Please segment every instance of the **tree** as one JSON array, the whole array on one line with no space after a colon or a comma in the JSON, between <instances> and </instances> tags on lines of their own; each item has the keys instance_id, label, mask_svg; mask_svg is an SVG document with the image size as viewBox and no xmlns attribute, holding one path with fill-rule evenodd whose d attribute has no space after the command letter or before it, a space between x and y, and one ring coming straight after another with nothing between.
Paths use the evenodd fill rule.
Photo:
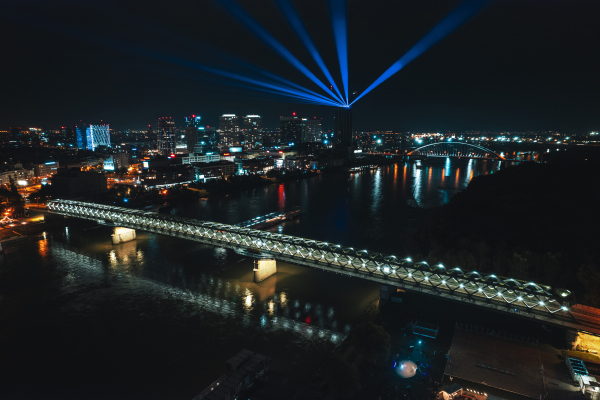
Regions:
<instances>
[{"instance_id":1,"label":"tree","mask_svg":"<svg viewBox=\"0 0 600 400\"><path fill-rule=\"evenodd\" d=\"M367 355L373 358L376 362L380 361L384 361L388 358L391 347L390 336L382 327L371 322L362 322L355 328L354 333L356 339L361 349L364 350Z\"/></svg>"},{"instance_id":2,"label":"tree","mask_svg":"<svg viewBox=\"0 0 600 400\"><path fill-rule=\"evenodd\" d=\"M487 264L485 263L489 262L488 255L490 253L491 247L487 245L485 241L480 241L475 247L475 252L477 260L478 265L478 269L481 270L482 265Z\"/></svg>"},{"instance_id":3,"label":"tree","mask_svg":"<svg viewBox=\"0 0 600 400\"><path fill-rule=\"evenodd\" d=\"M327 361L327 374L330 386L340 398L351 399L357 391L361 389L360 380L360 376L356 367L343 358L338 355L333 355Z\"/></svg>"},{"instance_id":4,"label":"tree","mask_svg":"<svg viewBox=\"0 0 600 400\"><path fill-rule=\"evenodd\" d=\"M578 279L581 281L584 287L583 299L585 304L594 307L600 307L600 271L595 263L589 262L583 265L582 265L577 274Z\"/></svg>"},{"instance_id":5,"label":"tree","mask_svg":"<svg viewBox=\"0 0 600 400\"><path fill-rule=\"evenodd\" d=\"M529 276L529 263L528 259L530 255L527 251L523 254L514 252L512 257L509 261L509 275L513 278L521 280L527 280Z\"/></svg>"}]
</instances>

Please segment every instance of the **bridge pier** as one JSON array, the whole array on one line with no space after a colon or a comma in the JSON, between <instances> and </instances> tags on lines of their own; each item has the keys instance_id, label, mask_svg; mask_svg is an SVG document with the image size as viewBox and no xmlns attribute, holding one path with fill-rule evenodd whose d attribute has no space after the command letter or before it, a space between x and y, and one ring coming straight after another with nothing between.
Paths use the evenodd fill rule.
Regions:
<instances>
[{"instance_id":1,"label":"bridge pier","mask_svg":"<svg viewBox=\"0 0 600 400\"><path fill-rule=\"evenodd\" d=\"M384 305L389 301L394 290L395 289L391 286L382 284L380 288L380 305Z\"/></svg>"},{"instance_id":2,"label":"bridge pier","mask_svg":"<svg viewBox=\"0 0 600 400\"><path fill-rule=\"evenodd\" d=\"M254 282L257 283L261 282L269 277L273 275L277 272L276 265L276 260L272 259L256 259L254 265Z\"/></svg>"},{"instance_id":3,"label":"bridge pier","mask_svg":"<svg viewBox=\"0 0 600 400\"><path fill-rule=\"evenodd\" d=\"M115 227L112 236L112 244L118 244L128 242L136 239L136 231L133 229L122 227Z\"/></svg>"}]
</instances>

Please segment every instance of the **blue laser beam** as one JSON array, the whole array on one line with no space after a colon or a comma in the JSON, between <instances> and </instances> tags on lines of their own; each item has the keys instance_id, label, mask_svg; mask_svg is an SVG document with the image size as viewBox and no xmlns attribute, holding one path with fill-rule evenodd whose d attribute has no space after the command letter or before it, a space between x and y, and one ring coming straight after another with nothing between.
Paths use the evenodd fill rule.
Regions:
<instances>
[{"instance_id":1,"label":"blue laser beam","mask_svg":"<svg viewBox=\"0 0 600 400\"><path fill-rule=\"evenodd\" d=\"M277 3L288 22L307 49L339 97L340 101L343 101L343 97L331 74L328 69L310 36L298 14L294 7L289 0L277 0Z\"/></svg>"},{"instance_id":2,"label":"blue laser beam","mask_svg":"<svg viewBox=\"0 0 600 400\"><path fill-rule=\"evenodd\" d=\"M455 30L468 20L474 16L493 0L465 0L454 9L416 44L378 78L351 103L352 104L361 98L383 82L399 71L405 66L429 49L431 47Z\"/></svg>"},{"instance_id":3,"label":"blue laser beam","mask_svg":"<svg viewBox=\"0 0 600 400\"><path fill-rule=\"evenodd\" d=\"M332 25L335 42L338 55L341 76L344 89L345 98L345 102L347 105L349 100L348 93L348 63L347 40L347 29L346 6L346 0L330 0L329 2Z\"/></svg>"},{"instance_id":4,"label":"blue laser beam","mask_svg":"<svg viewBox=\"0 0 600 400\"><path fill-rule=\"evenodd\" d=\"M297 69L301 72L329 95L338 100L334 93L331 92L321 80L320 80L286 48L276 39L240 6L233 0L220 0L219 3L226 8L229 13L231 13L255 35Z\"/></svg>"},{"instance_id":5,"label":"blue laser beam","mask_svg":"<svg viewBox=\"0 0 600 400\"><path fill-rule=\"evenodd\" d=\"M316 96L312 94L280 84L276 84L272 82L268 82L258 79L208 66L174 56L161 53L129 43L121 41L111 38L89 33L83 30L56 24L49 21L37 20L36 26L50 29L59 33L71 36L104 46L129 54L135 54L160 61L174 64L209 73L218 76L249 84L259 88L302 101L317 104L332 106L339 106L339 103L317 94Z\"/></svg>"}]
</instances>

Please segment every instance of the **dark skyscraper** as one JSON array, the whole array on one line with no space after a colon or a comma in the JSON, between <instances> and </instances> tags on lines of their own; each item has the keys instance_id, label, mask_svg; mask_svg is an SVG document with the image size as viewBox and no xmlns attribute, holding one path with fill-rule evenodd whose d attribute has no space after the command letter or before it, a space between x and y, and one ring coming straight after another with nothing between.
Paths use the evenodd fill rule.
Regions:
<instances>
[{"instance_id":1,"label":"dark skyscraper","mask_svg":"<svg viewBox=\"0 0 600 400\"><path fill-rule=\"evenodd\" d=\"M198 139L203 133L204 128L200 125L201 123L201 117L196 115L192 115L185 118L186 127L185 130L185 136L187 147L187 151L190 153L194 152L195 147L198 141Z\"/></svg>"},{"instance_id":2,"label":"dark skyscraper","mask_svg":"<svg viewBox=\"0 0 600 400\"><path fill-rule=\"evenodd\" d=\"M294 115L295 116L289 117L280 117L280 125L282 141L283 145L297 146L302 142L302 138L304 130L306 120L301 118Z\"/></svg>"},{"instance_id":3,"label":"dark skyscraper","mask_svg":"<svg viewBox=\"0 0 600 400\"><path fill-rule=\"evenodd\" d=\"M175 131L175 125L174 121L172 117L160 117L157 122L157 142L158 152L160 155L169 156L172 154L176 154Z\"/></svg>"},{"instance_id":4,"label":"dark skyscraper","mask_svg":"<svg viewBox=\"0 0 600 400\"><path fill-rule=\"evenodd\" d=\"M302 141L305 142L322 142L322 128L321 119L317 119L316 117L313 119L304 119L304 129Z\"/></svg>"},{"instance_id":5,"label":"dark skyscraper","mask_svg":"<svg viewBox=\"0 0 600 400\"><path fill-rule=\"evenodd\" d=\"M348 107L338 107L335 112L334 121L333 148L337 151L344 152L352 146L352 110Z\"/></svg>"}]
</instances>

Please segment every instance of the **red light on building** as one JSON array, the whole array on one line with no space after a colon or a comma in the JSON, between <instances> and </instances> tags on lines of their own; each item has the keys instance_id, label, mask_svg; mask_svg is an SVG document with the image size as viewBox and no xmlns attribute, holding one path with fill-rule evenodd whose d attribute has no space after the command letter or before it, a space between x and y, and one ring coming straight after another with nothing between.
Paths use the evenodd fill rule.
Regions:
<instances>
[{"instance_id":1,"label":"red light on building","mask_svg":"<svg viewBox=\"0 0 600 400\"><path fill-rule=\"evenodd\" d=\"M284 153L282 152L284 151L279 151L280 154Z\"/></svg>"},{"instance_id":2,"label":"red light on building","mask_svg":"<svg viewBox=\"0 0 600 400\"><path fill-rule=\"evenodd\" d=\"M175 154L171 154L170 157L170 158L174 158L177 156Z\"/></svg>"},{"instance_id":3,"label":"red light on building","mask_svg":"<svg viewBox=\"0 0 600 400\"><path fill-rule=\"evenodd\" d=\"M293 116L297 115L295 114L297 113L293 112Z\"/></svg>"}]
</instances>

